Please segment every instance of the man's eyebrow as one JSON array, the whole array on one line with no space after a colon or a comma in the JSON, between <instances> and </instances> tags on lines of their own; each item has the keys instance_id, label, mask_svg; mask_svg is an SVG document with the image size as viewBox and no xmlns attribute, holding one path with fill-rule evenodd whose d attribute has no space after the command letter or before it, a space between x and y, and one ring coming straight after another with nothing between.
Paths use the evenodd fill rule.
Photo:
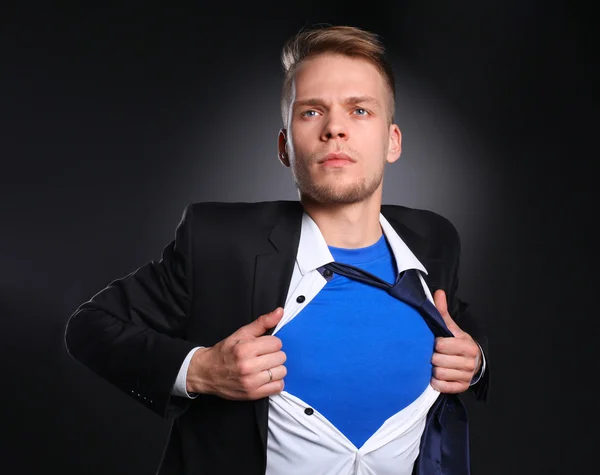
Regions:
<instances>
[{"instance_id":1,"label":"man's eyebrow","mask_svg":"<svg viewBox=\"0 0 600 475\"><path fill-rule=\"evenodd\" d=\"M379 101L375 98L371 96L365 96L352 96L345 99L344 102L346 104L372 103L376 105L379 105Z\"/></svg>"},{"instance_id":2,"label":"man's eyebrow","mask_svg":"<svg viewBox=\"0 0 600 475\"><path fill-rule=\"evenodd\" d=\"M379 101L374 97L364 95L366 96L350 96L344 99L344 104L349 105L347 104L372 103L380 107ZM327 104L322 99L318 98L310 98L306 99L300 100L294 102L293 105L294 108L304 106L323 106Z\"/></svg>"}]
</instances>

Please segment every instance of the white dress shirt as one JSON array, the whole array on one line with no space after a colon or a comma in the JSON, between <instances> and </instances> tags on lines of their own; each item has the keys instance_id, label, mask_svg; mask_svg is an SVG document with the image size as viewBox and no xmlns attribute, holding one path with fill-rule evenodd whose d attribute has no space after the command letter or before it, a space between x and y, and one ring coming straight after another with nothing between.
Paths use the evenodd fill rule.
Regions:
<instances>
[{"instance_id":1,"label":"white dress shirt","mask_svg":"<svg viewBox=\"0 0 600 475\"><path fill-rule=\"evenodd\" d=\"M428 385L421 395L409 405L386 420L382 425L361 447L357 447L317 410L308 405L297 397L285 391L270 397L267 449L267 475L298 475L302 474L319 475L410 475L419 451L420 438L424 429L427 413L439 395L438 391ZM317 269L334 260L316 223L305 213L303 217L300 240L295 264L284 308L284 316L274 330L274 335L304 309L326 284L326 280ZM431 293L421 274L428 272L384 217L380 214L380 224L392 250L398 272L417 268L426 297L433 302ZM186 380L187 370L195 348L188 355L182 366L172 393L184 397L194 397L186 392ZM306 297L300 303L296 300L299 295Z\"/></svg>"}]
</instances>

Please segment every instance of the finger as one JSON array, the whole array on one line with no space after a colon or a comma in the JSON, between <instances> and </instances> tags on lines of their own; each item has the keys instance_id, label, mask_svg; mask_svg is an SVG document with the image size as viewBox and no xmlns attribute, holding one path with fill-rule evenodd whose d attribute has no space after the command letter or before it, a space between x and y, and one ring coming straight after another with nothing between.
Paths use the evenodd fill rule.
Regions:
<instances>
[{"instance_id":1,"label":"finger","mask_svg":"<svg viewBox=\"0 0 600 475\"><path fill-rule=\"evenodd\" d=\"M454 369L450 369L442 367L433 367L432 374L434 378L440 381L451 382L469 383L472 378L472 372L458 370Z\"/></svg>"},{"instance_id":2,"label":"finger","mask_svg":"<svg viewBox=\"0 0 600 475\"><path fill-rule=\"evenodd\" d=\"M277 337L269 335L256 338L249 340L235 340L235 334L233 339L229 341L234 343L231 348L231 354L233 357L233 361L237 368L238 373L242 375L249 375L263 370L269 367L281 364L285 359L285 354L281 353L282 344L281 340ZM272 359L267 359L266 362L261 362L260 358L269 356L270 355L277 355ZM278 352L282 354L277 356Z\"/></svg>"},{"instance_id":3,"label":"finger","mask_svg":"<svg viewBox=\"0 0 600 475\"><path fill-rule=\"evenodd\" d=\"M285 386L283 378L263 385L258 388L251 396L250 399L259 399L273 395L278 394L283 391Z\"/></svg>"},{"instance_id":4,"label":"finger","mask_svg":"<svg viewBox=\"0 0 600 475\"><path fill-rule=\"evenodd\" d=\"M236 339L255 338L264 335L266 331L276 326L283 316L283 308L279 307L271 312L262 315L252 322L242 327L231 335Z\"/></svg>"},{"instance_id":5,"label":"finger","mask_svg":"<svg viewBox=\"0 0 600 475\"><path fill-rule=\"evenodd\" d=\"M255 392L262 386L267 385L275 381L281 380L287 375L287 370L284 365L279 365L274 367L268 368L254 373L250 375L240 377L240 388L250 394Z\"/></svg>"},{"instance_id":6,"label":"finger","mask_svg":"<svg viewBox=\"0 0 600 475\"><path fill-rule=\"evenodd\" d=\"M272 381L276 381L283 380L287 373L287 368L283 365L279 365L271 368L268 368L260 373L261 379L263 381L263 385L271 383Z\"/></svg>"},{"instance_id":7,"label":"finger","mask_svg":"<svg viewBox=\"0 0 600 475\"><path fill-rule=\"evenodd\" d=\"M435 378L432 378L430 383L433 388L442 393L453 394L461 393L467 390L469 386L468 383L458 382L454 382L442 381Z\"/></svg>"},{"instance_id":8,"label":"finger","mask_svg":"<svg viewBox=\"0 0 600 475\"><path fill-rule=\"evenodd\" d=\"M479 355L479 347L472 339L451 337L435 337L434 353L449 355L460 356L474 359Z\"/></svg>"},{"instance_id":9,"label":"finger","mask_svg":"<svg viewBox=\"0 0 600 475\"><path fill-rule=\"evenodd\" d=\"M442 354L438 353L434 353L431 360L432 366L435 367L443 368L465 372L474 372L476 365L475 359L473 358L461 356L447 355Z\"/></svg>"},{"instance_id":10,"label":"finger","mask_svg":"<svg viewBox=\"0 0 600 475\"><path fill-rule=\"evenodd\" d=\"M448 314L447 303L446 295L444 290L440 289L436 290L433 296L435 306L442 315Z\"/></svg>"},{"instance_id":11,"label":"finger","mask_svg":"<svg viewBox=\"0 0 600 475\"><path fill-rule=\"evenodd\" d=\"M457 324L453 320L448 311L446 294L444 290L440 289L435 291L433 297L435 306L442 317L444 321L450 332L457 336L457 333L461 331Z\"/></svg>"},{"instance_id":12,"label":"finger","mask_svg":"<svg viewBox=\"0 0 600 475\"><path fill-rule=\"evenodd\" d=\"M263 373L256 376L261 376L262 380L259 384L252 387L251 388L244 385L239 387L226 390L220 392L219 396L225 399L232 400L255 400L270 396L281 392L285 385L283 379L276 380L265 384L261 384L266 380L268 380L268 374L265 370Z\"/></svg>"},{"instance_id":13,"label":"finger","mask_svg":"<svg viewBox=\"0 0 600 475\"><path fill-rule=\"evenodd\" d=\"M270 335L266 335L257 338L253 340L246 342L248 345L250 353L254 356L266 355L278 352L282 349L282 342L280 338L275 336Z\"/></svg>"},{"instance_id":14,"label":"finger","mask_svg":"<svg viewBox=\"0 0 600 475\"><path fill-rule=\"evenodd\" d=\"M272 368L284 364L286 360L286 355L282 350L274 353L271 353L248 359L239 363L239 368L240 374L245 375L260 373L269 368Z\"/></svg>"}]
</instances>

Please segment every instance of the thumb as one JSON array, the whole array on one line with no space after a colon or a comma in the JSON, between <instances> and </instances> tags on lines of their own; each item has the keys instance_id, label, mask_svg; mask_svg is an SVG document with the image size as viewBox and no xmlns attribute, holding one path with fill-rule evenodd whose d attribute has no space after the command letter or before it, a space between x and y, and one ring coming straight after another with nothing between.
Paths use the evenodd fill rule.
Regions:
<instances>
[{"instance_id":1,"label":"thumb","mask_svg":"<svg viewBox=\"0 0 600 475\"><path fill-rule=\"evenodd\" d=\"M444 290L440 289L434 293L433 297L435 306L439 312L443 319L448 329L455 337L459 335L462 331L454 321L448 312L446 295Z\"/></svg>"},{"instance_id":2,"label":"thumb","mask_svg":"<svg viewBox=\"0 0 600 475\"><path fill-rule=\"evenodd\" d=\"M266 314L260 316L252 322L240 328L236 333L237 334L246 338L258 337L263 335L267 330L276 326L283 316L283 307L277 307L276 309Z\"/></svg>"}]
</instances>

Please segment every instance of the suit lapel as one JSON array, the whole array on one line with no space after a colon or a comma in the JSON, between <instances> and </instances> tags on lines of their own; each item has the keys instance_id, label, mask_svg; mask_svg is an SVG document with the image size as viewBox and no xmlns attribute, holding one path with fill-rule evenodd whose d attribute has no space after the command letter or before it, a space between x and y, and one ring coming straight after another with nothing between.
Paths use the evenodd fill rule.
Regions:
<instances>
[{"instance_id":1,"label":"suit lapel","mask_svg":"<svg viewBox=\"0 0 600 475\"><path fill-rule=\"evenodd\" d=\"M400 211L385 205L381 207L381 212L400 237L420 261L427 267L425 263L429 254L430 242L423 236L418 233L404 224L401 218L396 214Z\"/></svg>"},{"instance_id":2,"label":"suit lapel","mask_svg":"<svg viewBox=\"0 0 600 475\"><path fill-rule=\"evenodd\" d=\"M289 202L285 207L280 217L268 236L268 240L271 245L263 252L256 256L255 265L252 310L253 317L256 318L262 314L270 312L279 306L283 306L292 275L299 243L303 210L299 203Z\"/></svg>"},{"instance_id":3,"label":"suit lapel","mask_svg":"<svg viewBox=\"0 0 600 475\"><path fill-rule=\"evenodd\" d=\"M447 263L433 256L431 250L432 242L403 223L401 218L395 214L401 211L401 209L393 209L387 206L382 206L382 213L400 237L425 267L428 273L427 275L423 274L425 280L432 293L439 288L443 288L449 281L449 276L445 275L443 270L448 268Z\"/></svg>"},{"instance_id":4,"label":"suit lapel","mask_svg":"<svg viewBox=\"0 0 600 475\"><path fill-rule=\"evenodd\" d=\"M252 314L254 319L261 315L272 311L279 306L283 307L292 276L300 238L303 209L299 202L287 202L277 222L271 231L268 238L271 248L256 256L252 308ZM266 454L268 414L268 397L255 402L256 417L263 447ZM273 329L266 333L271 334Z\"/></svg>"}]
</instances>

